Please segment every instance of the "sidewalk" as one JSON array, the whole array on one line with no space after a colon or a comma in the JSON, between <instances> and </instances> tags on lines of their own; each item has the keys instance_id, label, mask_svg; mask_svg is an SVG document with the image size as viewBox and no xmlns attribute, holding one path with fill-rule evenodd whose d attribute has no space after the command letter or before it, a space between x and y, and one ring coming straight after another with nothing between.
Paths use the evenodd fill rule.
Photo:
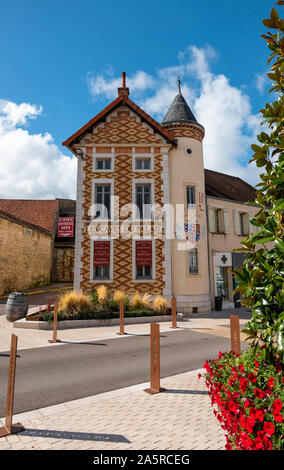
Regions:
<instances>
[{"instance_id":1,"label":"sidewalk","mask_svg":"<svg viewBox=\"0 0 284 470\"><path fill-rule=\"evenodd\" d=\"M223 450L225 445L224 432L214 414L203 378L198 379L198 374L203 370L197 370L161 379L161 386L168 390L156 395L149 395L143 391L149 387L149 382L21 414L14 415L13 423L21 422L25 428L24 432L0 439L0 450L35 449L122 450ZM64 342L54 344L48 343L53 331L16 329L4 317L0 317L0 352L9 351L12 332L18 336L18 350L43 347L62 347L65 343L101 340L115 338L119 341L126 340L132 335L143 334L150 334L150 324L140 324L126 325L125 330L128 334L123 336L116 335L120 326L111 326L58 330L58 338ZM186 321L178 322L178 332L186 329L226 338L230 338L230 319L223 316L219 318L190 318ZM160 333L171 331L171 322L160 322ZM248 321L243 317L240 321L241 327ZM5 423L3 417L1 426ZM241 333L241 340L245 339Z\"/></svg>"},{"instance_id":2,"label":"sidewalk","mask_svg":"<svg viewBox=\"0 0 284 470\"><path fill-rule=\"evenodd\" d=\"M14 416L13 423L21 422L25 428L23 432L0 439L0 450L156 450L224 450L225 442L224 432L213 413L206 387L203 379L198 379L198 373L205 371L197 370L166 378L161 380L161 386L167 390L154 396L144 392L145 388L149 387L149 383L142 384L33 411Z\"/></svg>"},{"instance_id":3,"label":"sidewalk","mask_svg":"<svg viewBox=\"0 0 284 470\"><path fill-rule=\"evenodd\" d=\"M13 333L18 336L18 350L42 347L56 347L67 342L74 342L104 340L115 338L119 340L125 339L132 334L150 334L150 323L125 325L125 331L128 335L118 337L119 325L111 326L89 327L70 329L58 329L57 336L63 343L50 344L48 340L52 338L52 329L48 330L38 330L13 328L13 323L8 322L5 316L0 316L0 352L8 351L10 349L11 335ZM198 332L230 338L230 322L229 318L209 318L191 317L184 321L178 322L179 329L192 329ZM160 322L160 332L171 332L171 322ZM247 319L239 319L241 328L247 321ZM241 341L245 338L241 333ZM231 313L235 313L232 309Z\"/></svg>"}]
</instances>

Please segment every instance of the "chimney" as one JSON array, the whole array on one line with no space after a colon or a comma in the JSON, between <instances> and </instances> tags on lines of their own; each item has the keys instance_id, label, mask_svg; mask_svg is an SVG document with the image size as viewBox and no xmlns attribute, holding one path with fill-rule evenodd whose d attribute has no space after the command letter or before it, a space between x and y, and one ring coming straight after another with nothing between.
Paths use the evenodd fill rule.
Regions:
<instances>
[{"instance_id":1,"label":"chimney","mask_svg":"<svg viewBox=\"0 0 284 470\"><path fill-rule=\"evenodd\" d=\"M129 88L126 87L126 73L124 72L122 72L122 86L118 88L118 95L121 96L128 96L129 94Z\"/></svg>"}]
</instances>

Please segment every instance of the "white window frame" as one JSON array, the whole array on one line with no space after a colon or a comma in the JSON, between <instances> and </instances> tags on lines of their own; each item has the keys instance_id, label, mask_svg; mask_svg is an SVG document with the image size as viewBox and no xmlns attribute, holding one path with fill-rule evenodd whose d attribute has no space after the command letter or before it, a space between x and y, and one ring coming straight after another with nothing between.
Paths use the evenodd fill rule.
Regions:
<instances>
[{"instance_id":1,"label":"white window frame","mask_svg":"<svg viewBox=\"0 0 284 470\"><path fill-rule=\"evenodd\" d=\"M156 282L156 246L155 239L152 237L143 237L143 238L136 237L132 239L132 282L137 283L151 283ZM145 241L152 241L152 278L150 279L136 279L136 241Z\"/></svg>"},{"instance_id":2,"label":"white window frame","mask_svg":"<svg viewBox=\"0 0 284 470\"><path fill-rule=\"evenodd\" d=\"M102 284L107 283L112 283L113 281L113 239L109 238L109 239L90 237L90 244L91 242L90 251L90 283ZM110 258L109 279L94 279L94 267L93 263L94 249L94 242L96 242L97 241L109 241L110 243Z\"/></svg>"},{"instance_id":3,"label":"white window frame","mask_svg":"<svg viewBox=\"0 0 284 470\"><path fill-rule=\"evenodd\" d=\"M208 212L209 221L209 232L213 234L224 234L228 233L229 228L224 226L228 224L225 221L225 217L227 217L228 213L227 211L225 216L225 213L226 209L219 207L212 206L208 208L209 214ZM218 211L218 219L219 231L216 231L216 211Z\"/></svg>"},{"instance_id":4,"label":"white window frame","mask_svg":"<svg viewBox=\"0 0 284 470\"><path fill-rule=\"evenodd\" d=\"M250 226L251 225L249 222L249 218L251 218L250 213L243 211L239 209L234 209L234 224L235 234L243 237L248 235L253 232L253 231ZM240 217L241 213L243 216L243 223L244 233L241 233L241 225L240 221L241 221Z\"/></svg>"},{"instance_id":5,"label":"white window frame","mask_svg":"<svg viewBox=\"0 0 284 470\"><path fill-rule=\"evenodd\" d=\"M153 206L155 202L154 185L154 180L152 179L139 179L133 178L132 183L132 203L135 207L136 209L136 187L137 185L150 184L151 186L151 200L150 205ZM149 221L153 220L153 215L152 213L150 218L141 218L141 219L137 217L136 210L134 210L132 216L133 216L133 220Z\"/></svg>"},{"instance_id":6,"label":"white window frame","mask_svg":"<svg viewBox=\"0 0 284 470\"><path fill-rule=\"evenodd\" d=\"M197 248L194 248L188 251L188 276L198 276L200 274L199 271L199 252ZM196 256L197 272L190 272L190 253L194 251L195 253L196 251Z\"/></svg>"},{"instance_id":7,"label":"white window frame","mask_svg":"<svg viewBox=\"0 0 284 470\"><path fill-rule=\"evenodd\" d=\"M93 167L92 171L98 173L114 172L114 154L112 153L99 154L94 152L93 155ZM96 168L97 160L108 160L110 159L111 161L111 168L109 169L98 169Z\"/></svg>"},{"instance_id":8,"label":"white window frame","mask_svg":"<svg viewBox=\"0 0 284 470\"><path fill-rule=\"evenodd\" d=\"M244 235L242 236L248 235L246 234L245 225L245 215L246 217L245 213L241 212L239 212L239 219L240 231L240 235Z\"/></svg>"},{"instance_id":9,"label":"white window frame","mask_svg":"<svg viewBox=\"0 0 284 470\"><path fill-rule=\"evenodd\" d=\"M133 153L132 156L132 171L136 173L154 172L154 153L148 154ZM142 160L146 159L150 159L150 169L136 169L136 160L140 160L138 159Z\"/></svg>"},{"instance_id":10,"label":"white window frame","mask_svg":"<svg viewBox=\"0 0 284 470\"><path fill-rule=\"evenodd\" d=\"M190 207L195 206L196 206L196 187L194 185L190 184L186 184L186 205ZM188 188L193 188L194 190L194 203L188 202L187 200Z\"/></svg>"},{"instance_id":11,"label":"white window frame","mask_svg":"<svg viewBox=\"0 0 284 470\"><path fill-rule=\"evenodd\" d=\"M110 212L111 217L107 219L94 219L94 215L92 209L91 210L91 220L103 220L104 222L113 221L114 221L114 180L112 179L101 179L93 178L92 185L92 207L95 203L96 186L105 185L110 185Z\"/></svg>"},{"instance_id":12,"label":"white window frame","mask_svg":"<svg viewBox=\"0 0 284 470\"><path fill-rule=\"evenodd\" d=\"M222 233L221 230L221 218L222 214L221 209L217 208L215 208L214 211L214 232L217 233ZM217 220L218 222L218 231L217 228Z\"/></svg>"}]
</instances>

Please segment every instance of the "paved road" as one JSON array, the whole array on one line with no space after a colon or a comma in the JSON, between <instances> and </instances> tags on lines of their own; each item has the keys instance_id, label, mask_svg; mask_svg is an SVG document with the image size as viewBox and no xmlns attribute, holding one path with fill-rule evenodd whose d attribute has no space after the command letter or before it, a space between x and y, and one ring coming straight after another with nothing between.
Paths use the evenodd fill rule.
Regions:
<instances>
[{"instance_id":1,"label":"paved road","mask_svg":"<svg viewBox=\"0 0 284 470\"><path fill-rule=\"evenodd\" d=\"M95 342L71 344L63 344L45 348L22 350L18 351L14 413L19 413L109 391L149 381L150 357L149 353L150 339L148 335L130 335L126 337ZM212 358L217 356L219 350L230 350L230 342L227 338L178 329L180 330L161 334L161 377L166 377L202 367L206 358ZM0 416L4 416L7 384L9 353L0 353Z\"/></svg>"},{"instance_id":2,"label":"paved road","mask_svg":"<svg viewBox=\"0 0 284 470\"><path fill-rule=\"evenodd\" d=\"M28 297L29 303L29 307L32 307L47 304L49 300L52 304L56 300L58 300L59 296L69 291L65 288L72 290L74 284L70 283L60 283L45 287L40 287L28 290L27 293L34 292L40 292L35 294L29 294ZM0 298L0 316L5 314L5 306L8 298Z\"/></svg>"}]
</instances>

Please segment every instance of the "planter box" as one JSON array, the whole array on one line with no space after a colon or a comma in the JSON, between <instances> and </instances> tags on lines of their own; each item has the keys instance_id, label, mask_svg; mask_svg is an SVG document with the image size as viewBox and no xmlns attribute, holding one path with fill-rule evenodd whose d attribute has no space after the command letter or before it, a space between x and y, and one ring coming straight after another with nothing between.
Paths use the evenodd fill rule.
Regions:
<instances>
[{"instance_id":1,"label":"planter box","mask_svg":"<svg viewBox=\"0 0 284 470\"><path fill-rule=\"evenodd\" d=\"M95 320L67 320L58 322L58 330L74 328L95 327L114 326L120 324L120 318L115 319ZM48 322L40 321L34 321L23 319L14 322L13 325L14 328L21 328L41 330L49 330L53 329L53 323L49 324ZM160 316L138 317L124 318L125 325L130 324L137 324L155 322L171 322L171 315L158 315ZM177 321L183 321L183 318L182 314L177 314Z\"/></svg>"}]
</instances>

